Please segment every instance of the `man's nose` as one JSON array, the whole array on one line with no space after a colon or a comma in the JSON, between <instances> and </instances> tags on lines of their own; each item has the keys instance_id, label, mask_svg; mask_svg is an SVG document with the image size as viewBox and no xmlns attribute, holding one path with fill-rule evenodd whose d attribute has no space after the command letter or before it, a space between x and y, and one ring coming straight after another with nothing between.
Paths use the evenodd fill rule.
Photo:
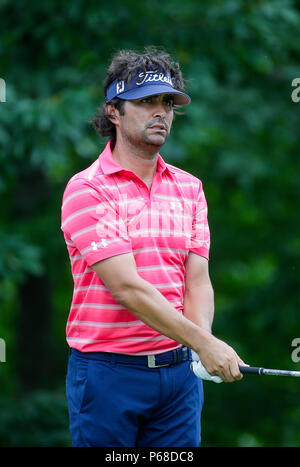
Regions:
<instances>
[{"instance_id":1,"label":"man's nose","mask_svg":"<svg viewBox=\"0 0 300 467\"><path fill-rule=\"evenodd\" d=\"M157 101L155 104L153 111L153 117L156 117L165 118L167 111L165 104L161 101Z\"/></svg>"}]
</instances>

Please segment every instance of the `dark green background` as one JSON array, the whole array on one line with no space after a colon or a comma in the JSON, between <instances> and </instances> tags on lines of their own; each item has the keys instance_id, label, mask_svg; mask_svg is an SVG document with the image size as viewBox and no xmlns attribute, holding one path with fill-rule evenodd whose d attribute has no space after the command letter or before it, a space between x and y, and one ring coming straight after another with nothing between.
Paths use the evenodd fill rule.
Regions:
<instances>
[{"instance_id":1,"label":"dark green background","mask_svg":"<svg viewBox=\"0 0 300 467\"><path fill-rule=\"evenodd\" d=\"M69 178L95 160L106 142L96 135L89 122L103 101L102 82L112 54L121 48L143 49L146 45L163 46L181 65L193 103L185 109L185 115L177 116L170 139L160 151L165 160L200 177L207 197L212 241L210 267L216 302L214 333L234 347L246 362L267 367L299 369L299 363L291 361L292 339L300 337L299 322L300 293L299 144L300 103L291 101L292 80L300 75L300 11L298 2L286 0L185 1L111 1L3 0L0 6L0 77L6 80L6 103L0 103L0 337L6 341L6 363L0 363L0 446L69 446L64 381L68 351L65 341L65 325L72 295L72 280L67 252L60 227L60 212L62 193ZM238 383L217 385L206 382L202 437L204 446L300 446L299 380L289 378L248 376Z\"/></svg>"}]
</instances>

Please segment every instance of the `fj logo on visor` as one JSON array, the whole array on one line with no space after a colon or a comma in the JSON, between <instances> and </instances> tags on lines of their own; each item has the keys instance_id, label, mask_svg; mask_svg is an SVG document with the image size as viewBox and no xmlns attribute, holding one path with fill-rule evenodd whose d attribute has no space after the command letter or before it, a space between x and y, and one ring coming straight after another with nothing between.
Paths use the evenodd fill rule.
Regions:
<instances>
[{"instance_id":1,"label":"fj logo on visor","mask_svg":"<svg viewBox=\"0 0 300 467\"><path fill-rule=\"evenodd\" d=\"M124 91L125 85L125 83L123 79L121 82L120 80L117 84L116 89L117 94L118 94Z\"/></svg>"}]
</instances>

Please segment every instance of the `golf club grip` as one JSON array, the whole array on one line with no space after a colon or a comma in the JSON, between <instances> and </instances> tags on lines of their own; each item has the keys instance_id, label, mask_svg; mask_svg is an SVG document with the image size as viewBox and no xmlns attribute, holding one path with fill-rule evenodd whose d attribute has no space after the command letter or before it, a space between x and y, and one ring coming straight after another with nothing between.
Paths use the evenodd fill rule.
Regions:
<instances>
[{"instance_id":1,"label":"golf club grip","mask_svg":"<svg viewBox=\"0 0 300 467\"><path fill-rule=\"evenodd\" d=\"M239 366L239 368L242 374L262 374L262 368L258 367L246 366Z\"/></svg>"}]
</instances>

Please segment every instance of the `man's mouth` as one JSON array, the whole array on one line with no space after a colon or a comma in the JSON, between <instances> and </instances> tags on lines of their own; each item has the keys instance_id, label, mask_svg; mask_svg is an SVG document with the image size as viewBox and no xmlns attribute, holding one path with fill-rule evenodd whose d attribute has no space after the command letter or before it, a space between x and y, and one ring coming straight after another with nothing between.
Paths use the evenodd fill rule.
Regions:
<instances>
[{"instance_id":1,"label":"man's mouth","mask_svg":"<svg viewBox=\"0 0 300 467\"><path fill-rule=\"evenodd\" d=\"M159 131L163 131L165 132L167 131L167 127L166 129L165 125L161 124L156 124L149 127L151 129L155 129Z\"/></svg>"}]
</instances>

